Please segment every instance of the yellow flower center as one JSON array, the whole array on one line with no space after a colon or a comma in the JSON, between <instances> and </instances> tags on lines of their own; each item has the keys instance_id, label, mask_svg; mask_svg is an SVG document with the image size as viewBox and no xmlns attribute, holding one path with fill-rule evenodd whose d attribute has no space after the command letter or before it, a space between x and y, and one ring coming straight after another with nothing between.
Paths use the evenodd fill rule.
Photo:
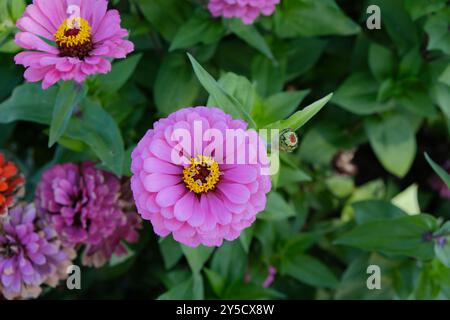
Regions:
<instances>
[{"instance_id":1,"label":"yellow flower center","mask_svg":"<svg viewBox=\"0 0 450 320\"><path fill-rule=\"evenodd\" d=\"M205 193L209 191L214 189L220 178L221 174L219 167L217 163L213 158L201 155L191 159L190 166L186 167L183 171L183 180L187 188L192 192L197 194L201 193Z\"/></svg>"},{"instance_id":2,"label":"yellow flower center","mask_svg":"<svg viewBox=\"0 0 450 320\"><path fill-rule=\"evenodd\" d=\"M85 19L81 18L73 18L64 20L54 35L58 46L72 47L82 45L88 42L91 42L91 28L89 24Z\"/></svg>"}]
</instances>

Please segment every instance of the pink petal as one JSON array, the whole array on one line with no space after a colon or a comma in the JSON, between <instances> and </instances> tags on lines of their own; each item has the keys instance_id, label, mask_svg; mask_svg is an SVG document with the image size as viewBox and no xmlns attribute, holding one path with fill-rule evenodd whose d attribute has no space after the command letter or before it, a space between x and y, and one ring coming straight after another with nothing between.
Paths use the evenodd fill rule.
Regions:
<instances>
[{"instance_id":1,"label":"pink petal","mask_svg":"<svg viewBox=\"0 0 450 320\"><path fill-rule=\"evenodd\" d=\"M194 211L194 207L195 201L198 201L192 192L187 192L181 199L176 202L174 209L174 214L177 219L181 221L187 221L192 215Z\"/></svg>"},{"instance_id":2,"label":"pink petal","mask_svg":"<svg viewBox=\"0 0 450 320\"><path fill-rule=\"evenodd\" d=\"M220 182L219 182L217 186L218 188L224 195L226 197L232 202L238 204L243 204L247 202L250 198L250 191L243 185L234 183L230 183L222 181Z\"/></svg>"},{"instance_id":3,"label":"pink petal","mask_svg":"<svg viewBox=\"0 0 450 320\"><path fill-rule=\"evenodd\" d=\"M163 189L159 191L156 197L156 202L162 207L168 207L174 205L187 191L186 187L182 184L178 184L178 185L171 186Z\"/></svg>"},{"instance_id":4,"label":"pink petal","mask_svg":"<svg viewBox=\"0 0 450 320\"><path fill-rule=\"evenodd\" d=\"M156 173L154 174L150 174L146 176L143 182L145 189L150 192L158 192L163 189L177 184L181 181L181 177L170 175Z\"/></svg>"}]
</instances>

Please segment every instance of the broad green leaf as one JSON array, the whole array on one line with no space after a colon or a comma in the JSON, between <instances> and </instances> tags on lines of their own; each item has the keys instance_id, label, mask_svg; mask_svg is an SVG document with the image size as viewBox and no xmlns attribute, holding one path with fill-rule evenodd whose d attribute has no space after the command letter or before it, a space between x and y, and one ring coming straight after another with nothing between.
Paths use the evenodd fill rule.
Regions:
<instances>
[{"instance_id":1,"label":"broad green leaf","mask_svg":"<svg viewBox=\"0 0 450 320\"><path fill-rule=\"evenodd\" d=\"M440 11L433 15L429 16L424 28L427 33L429 38L428 45L428 49L433 50L433 49L442 51L446 54L450 54L450 34L448 31L448 25L450 21L450 7L447 6L446 8Z\"/></svg>"},{"instance_id":2,"label":"broad green leaf","mask_svg":"<svg viewBox=\"0 0 450 320\"><path fill-rule=\"evenodd\" d=\"M352 35L360 32L360 27L343 13L334 0L283 0L277 8L275 15L275 31L278 36L282 38L291 38L299 36L305 36L310 37L314 36L335 35Z\"/></svg>"},{"instance_id":3,"label":"broad green leaf","mask_svg":"<svg viewBox=\"0 0 450 320\"><path fill-rule=\"evenodd\" d=\"M50 127L49 142L49 147L51 147L60 139L67 127L70 119L74 110L85 97L87 93L87 87L77 84L72 81L66 81L61 84L57 94Z\"/></svg>"},{"instance_id":4,"label":"broad green leaf","mask_svg":"<svg viewBox=\"0 0 450 320\"><path fill-rule=\"evenodd\" d=\"M278 121L274 123L268 125L267 128L272 129L278 129L283 130L281 129L289 128L295 131L299 129L303 126L321 110L328 102L332 98L333 94L331 93L325 97L315 102L301 110L297 112L287 119L285 120Z\"/></svg>"},{"instance_id":5,"label":"broad green leaf","mask_svg":"<svg viewBox=\"0 0 450 320\"><path fill-rule=\"evenodd\" d=\"M236 99L243 107L246 112L249 113L253 107L256 96L255 90L251 82L245 77L229 72L220 77L218 83L226 92L228 94ZM207 105L213 107L218 105L218 103L214 97L210 95Z\"/></svg>"},{"instance_id":6,"label":"broad green leaf","mask_svg":"<svg viewBox=\"0 0 450 320\"><path fill-rule=\"evenodd\" d=\"M218 105L221 109L235 117L242 119L248 122L251 127L255 128L256 126L255 122L245 110L244 106L234 97L228 94L225 90L204 68L188 53L189 58L191 62L195 73L198 79L202 85L206 90L216 101Z\"/></svg>"},{"instance_id":7,"label":"broad green leaf","mask_svg":"<svg viewBox=\"0 0 450 320\"><path fill-rule=\"evenodd\" d=\"M183 255L183 253L180 247L179 243L178 243L171 237L165 237L160 240L159 243L160 250L163 258L165 267L166 269L170 269L177 264L177 263L181 258Z\"/></svg>"},{"instance_id":8,"label":"broad green leaf","mask_svg":"<svg viewBox=\"0 0 450 320\"><path fill-rule=\"evenodd\" d=\"M439 177L444 181L448 188L450 188L450 175L441 167L435 162L431 159L427 153L424 154L427 161L432 168Z\"/></svg>"},{"instance_id":9,"label":"broad green leaf","mask_svg":"<svg viewBox=\"0 0 450 320\"><path fill-rule=\"evenodd\" d=\"M198 10L190 19L179 28L171 44L169 51L173 51L179 49L188 48L199 43L205 44L206 45L214 43L220 40L225 34L224 28L219 20L212 19L209 13L203 10Z\"/></svg>"},{"instance_id":10,"label":"broad green leaf","mask_svg":"<svg viewBox=\"0 0 450 320\"><path fill-rule=\"evenodd\" d=\"M439 83L436 83L433 89L434 99L435 97L436 102L440 108L441 110L447 118L448 119L450 119L450 84L448 85L443 84Z\"/></svg>"},{"instance_id":11,"label":"broad green leaf","mask_svg":"<svg viewBox=\"0 0 450 320\"><path fill-rule=\"evenodd\" d=\"M382 27L387 30L387 32L397 47L403 52L405 52L409 49L419 44L419 38L417 29L407 11L405 10L403 0L371 0L370 4L379 6L381 11Z\"/></svg>"},{"instance_id":12,"label":"broad green leaf","mask_svg":"<svg viewBox=\"0 0 450 320\"><path fill-rule=\"evenodd\" d=\"M291 217L295 216L295 212L293 207L289 204L284 199L278 192L273 191L268 194L267 200L267 205L264 211L256 216L260 219L267 220L282 220Z\"/></svg>"},{"instance_id":13,"label":"broad green leaf","mask_svg":"<svg viewBox=\"0 0 450 320\"><path fill-rule=\"evenodd\" d=\"M325 180L325 182L330 191L337 197L342 198L349 196L354 190L355 186L354 182L352 178L352 177L341 175L335 175Z\"/></svg>"},{"instance_id":14,"label":"broad green leaf","mask_svg":"<svg viewBox=\"0 0 450 320\"><path fill-rule=\"evenodd\" d=\"M80 115L71 119L65 133L67 137L81 141L88 145L94 153L95 153L105 166L119 177L122 177L122 169L124 157L124 144L120 130L112 117L99 105L92 101L86 99L81 103L82 111Z\"/></svg>"},{"instance_id":15,"label":"broad green leaf","mask_svg":"<svg viewBox=\"0 0 450 320\"><path fill-rule=\"evenodd\" d=\"M372 76L367 73L355 73L345 80L343 84L337 90L333 99L334 103L348 111L360 115L367 115L388 110L394 107L390 104L377 101L379 85Z\"/></svg>"},{"instance_id":16,"label":"broad green leaf","mask_svg":"<svg viewBox=\"0 0 450 320\"><path fill-rule=\"evenodd\" d=\"M309 93L309 90L304 90L300 91L291 91L281 92L273 95L264 100L259 107L253 109L252 115L257 122L261 126L266 125L279 119L283 119L289 116L296 110L303 100Z\"/></svg>"},{"instance_id":17,"label":"broad green leaf","mask_svg":"<svg viewBox=\"0 0 450 320\"><path fill-rule=\"evenodd\" d=\"M214 271L207 268L204 269L204 270L209 283L210 283L211 287L216 295L220 298L224 290L227 283L227 279L222 275Z\"/></svg>"},{"instance_id":18,"label":"broad green leaf","mask_svg":"<svg viewBox=\"0 0 450 320\"><path fill-rule=\"evenodd\" d=\"M39 84L33 84L27 83L17 87L14 90L11 97L2 103L0 105L0 123L10 123L16 121L29 121L44 124L50 124L52 118L52 114L58 89L54 86L44 91L42 89Z\"/></svg>"},{"instance_id":19,"label":"broad green leaf","mask_svg":"<svg viewBox=\"0 0 450 320\"><path fill-rule=\"evenodd\" d=\"M424 16L438 11L444 8L446 4L446 0L405 0L405 7L413 19L416 20Z\"/></svg>"},{"instance_id":20,"label":"broad green leaf","mask_svg":"<svg viewBox=\"0 0 450 320\"><path fill-rule=\"evenodd\" d=\"M211 269L226 279L228 283L233 282L237 280L243 279L245 273L248 266L247 264L248 262L247 254L239 241L235 241L231 242L225 242L215 252L211 262Z\"/></svg>"},{"instance_id":21,"label":"broad green leaf","mask_svg":"<svg viewBox=\"0 0 450 320\"><path fill-rule=\"evenodd\" d=\"M338 284L338 280L331 270L328 267L317 259L305 254L297 254L291 257L285 257L282 262L282 270L283 274L290 275L299 281L315 287L330 288L335 288Z\"/></svg>"},{"instance_id":22,"label":"broad green leaf","mask_svg":"<svg viewBox=\"0 0 450 320\"><path fill-rule=\"evenodd\" d=\"M340 236L335 242L335 244L346 245L368 251L378 251L387 254L404 255L427 260L433 258L433 242L424 240L426 235L434 232L437 228L437 222L435 218L429 215L423 214L418 215L375 220L357 226L350 231Z\"/></svg>"},{"instance_id":23,"label":"broad green leaf","mask_svg":"<svg viewBox=\"0 0 450 320\"><path fill-rule=\"evenodd\" d=\"M157 299L160 300L190 300L195 299L193 293L194 295L194 279L195 275L193 275L193 276L186 280L171 288L166 292L158 297Z\"/></svg>"},{"instance_id":24,"label":"broad green leaf","mask_svg":"<svg viewBox=\"0 0 450 320\"><path fill-rule=\"evenodd\" d=\"M133 0L141 10L144 16L157 30L166 40L172 40L181 26L183 25L189 16L190 12L190 5L187 1L169 0Z\"/></svg>"},{"instance_id":25,"label":"broad green leaf","mask_svg":"<svg viewBox=\"0 0 450 320\"><path fill-rule=\"evenodd\" d=\"M410 49L402 59L401 59L399 67L399 77L405 77L403 78L413 77L417 76L419 72L422 65L422 58L420 50L420 48L416 47L417 48Z\"/></svg>"},{"instance_id":26,"label":"broad green leaf","mask_svg":"<svg viewBox=\"0 0 450 320\"><path fill-rule=\"evenodd\" d=\"M388 49L375 43L370 46L369 53L369 65L371 69L373 75L376 79L380 81L390 77L393 75L395 62L393 53Z\"/></svg>"},{"instance_id":27,"label":"broad green leaf","mask_svg":"<svg viewBox=\"0 0 450 320\"><path fill-rule=\"evenodd\" d=\"M267 57L272 60L274 59L272 52L266 41L263 37L253 25L246 25L239 19L235 19L227 21L228 28L237 36L259 51Z\"/></svg>"},{"instance_id":28,"label":"broad green leaf","mask_svg":"<svg viewBox=\"0 0 450 320\"><path fill-rule=\"evenodd\" d=\"M251 65L253 82L255 82L258 93L263 97L280 92L283 88L285 77L286 67L284 63L275 62L262 55L257 55L253 60Z\"/></svg>"},{"instance_id":29,"label":"broad green leaf","mask_svg":"<svg viewBox=\"0 0 450 320\"><path fill-rule=\"evenodd\" d=\"M413 184L407 188L397 195L392 199L392 203L410 215L415 215L421 212L419 205L418 198L418 184Z\"/></svg>"},{"instance_id":30,"label":"broad green leaf","mask_svg":"<svg viewBox=\"0 0 450 320\"><path fill-rule=\"evenodd\" d=\"M289 186L294 185L301 182L308 182L312 180L312 178L307 174L305 172L298 168L293 168L285 166L281 166L279 170L279 174L278 181L276 188L280 188Z\"/></svg>"},{"instance_id":31,"label":"broad green leaf","mask_svg":"<svg viewBox=\"0 0 450 320\"><path fill-rule=\"evenodd\" d=\"M183 54L170 54L164 60L159 70L155 81L154 92L156 105L160 113L165 116L179 109L179 108L192 105L199 93L200 87L192 72L188 63Z\"/></svg>"},{"instance_id":32,"label":"broad green leaf","mask_svg":"<svg viewBox=\"0 0 450 320\"><path fill-rule=\"evenodd\" d=\"M100 90L106 93L114 93L121 89L131 76L135 70L142 57L142 53L139 53L126 58L113 64L111 72L107 74L99 76L97 80Z\"/></svg>"},{"instance_id":33,"label":"broad green leaf","mask_svg":"<svg viewBox=\"0 0 450 320\"><path fill-rule=\"evenodd\" d=\"M402 95L397 98L398 103L403 107L408 110L420 116L425 117L432 117L436 115L436 109L425 85L419 83L412 85L405 90Z\"/></svg>"},{"instance_id":34,"label":"broad green leaf","mask_svg":"<svg viewBox=\"0 0 450 320\"><path fill-rule=\"evenodd\" d=\"M210 257L214 250L214 248L212 247L199 246L195 248L188 247L184 245L181 245L181 248L184 254L193 273L199 273L203 267L203 266Z\"/></svg>"},{"instance_id":35,"label":"broad green leaf","mask_svg":"<svg viewBox=\"0 0 450 320\"><path fill-rule=\"evenodd\" d=\"M322 55L328 43L326 40L317 38L298 38L289 42L286 49L287 64L288 68L286 68L286 81L291 81L309 71L315 65Z\"/></svg>"},{"instance_id":36,"label":"broad green leaf","mask_svg":"<svg viewBox=\"0 0 450 320\"><path fill-rule=\"evenodd\" d=\"M400 217L406 216L406 212L386 201L380 200L366 200L353 203L352 206L355 212L355 219L358 224L364 224L373 221L387 219L392 219Z\"/></svg>"},{"instance_id":37,"label":"broad green leaf","mask_svg":"<svg viewBox=\"0 0 450 320\"><path fill-rule=\"evenodd\" d=\"M386 170L399 177L405 176L411 167L416 154L416 144L414 131L409 122L405 118L400 115L393 115L380 121L375 119L366 119L365 124L365 128L371 145L377 157Z\"/></svg>"},{"instance_id":38,"label":"broad green leaf","mask_svg":"<svg viewBox=\"0 0 450 320\"><path fill-rule=\"evenodd\" d=\"M439 78L439 81L447 85L448 86L450 86L450 64L449 64L442 73Z\"/></svg>"}]
</instances>

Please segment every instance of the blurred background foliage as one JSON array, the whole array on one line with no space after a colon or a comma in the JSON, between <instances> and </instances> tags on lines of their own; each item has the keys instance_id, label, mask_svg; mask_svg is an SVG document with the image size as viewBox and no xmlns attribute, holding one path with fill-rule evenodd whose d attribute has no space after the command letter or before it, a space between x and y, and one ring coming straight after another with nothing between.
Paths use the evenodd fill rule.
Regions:
<instances>
[{"instance_id":1,"label":"blurred background foliage","mask_svg":"<svg viewBox=\"0 0 450 320\"><path fill-rule=\"evenodd\" d=\"M112 259L108 266L98 269L83 269L82 291L68 291L64 286L47 292L42 298L249 299L254 298L333 299L450 299L450 223L450 203L429 186L435 173L424 158L424 151L439 165L450 159L450 6L447 0L282 0L273 16L259 18L254 25L246 26L237 20L213 19L205 8L205 0L114 0L109 3L121 11L122 21L136 47L135 53L126 59L114 62L112 73L88 79L80 108L80 115L75 114L55 145L48 147L53 108L59 104L70 104L80 97L65 97L74 89L69 82L43 91L38 84L23 84L23 68L14 65L13 56L19 49L14 43L15 21L24 12L25 0L0 0L0 148L20 164L27 177L27 197L32 200L35 185L44 169L55 163L88 159L100 160L103 167L119 175L129 175L130 152L153 122L181 107L207 104L208 95L199 82L185 53L189 52L218 80L223 89L242 104L260 129L287 116L333 91L333 99L317 116L299 131L300 145L295 153L281 155L281 171L273 179L274 185L265 211L259 215L256 223L237 240L215 249L202 247L195 249L180 246L170 238L158 239L146 222L139 243L130 247L130 255ZM374 264L380 266L382 274L382 290L367 290L367 267ZM374 4L381 8L382 30L366 29L367 7ZM275 281L268 289L262 286L270 266L276 267Z\"/></svg>"}]
</instances>

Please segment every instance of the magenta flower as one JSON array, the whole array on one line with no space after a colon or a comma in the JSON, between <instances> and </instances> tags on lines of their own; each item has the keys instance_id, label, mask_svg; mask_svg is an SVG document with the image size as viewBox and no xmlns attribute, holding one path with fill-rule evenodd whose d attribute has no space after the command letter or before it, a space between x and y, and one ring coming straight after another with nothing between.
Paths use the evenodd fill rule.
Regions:
<instances>
[{"instance_id":1,"label":"magenta flower","mask_svg":"<svg viewBox=\"0 0 450 320\"><path fill-rule=\"evenodd\" d=\"M111 69L110 58L124 58L134 50L133 43L123 39L128 36L128 31L120 26L120 16L118 10L107 10L108 0L33 0L33 4L27 6L25 13L17 22L17 26L22 32L17 33L15 40L19 46L30 51L21 52L15 56L15 62L27 68L24 75L25 79L30 82L37 82L42 80L42 87L46 89L60 80L74 80L79 83L83 82L87 76L99 73L108 73Z\"/></svg>"},{"instance_id":2,"label":"magenta flower","mask_svg":"<svg viewBox=\"0 0 450 320\"><path fill-rule=\"evenodd\" d=\"M268 163L267 154L264 143L255 131L246 131L247 125L243 120L235 120L217 108L196 107L182 109L155 123L153 128L147 132L132 154L132 189L138 211L144 219L150 220L156 233L163 237L171 234L175 240L191 247L195 247L201 244L208 246L220 246L224 239L232 241L237 238L242 230L250 226L255 220L257 214L265 208L266 194L272 188L269 176L261 173ZM247 132L254 139L247 139L235 144L233 139L228 139L227 134L229 132ZM189 134L186 140L190 146L181 146L173 138L181 131ZM236 165L230 160L243 154L248 154ZM201 139L206 136L215 143L207 143ZM256 158L249 155L258 150ZM177 162L177 156L186 161ZM225 140L217 138L219 132ZM214 129L216 136L211 136Z\"/></svg>"},{"instance_id":3,"label":"magenta flower","mask_svg":"<svg viewBox=\"0 0 450 320\"><path fill-rule=\"evenodd\" d=\"M208 5L208 9L214 17L222 16L226 18L231 18L235 17L240 19L246 24L252 24L256 18L262 14L268 16L270 16L275 10L276 6L281 0L210 0Z\"/></svg>"},{"instance_id":4,"label":"magenta flower","mask_svg":"<svg viewBox=\"0 0 450 320\"><path fill-rule=\"evenodd\" d=\"M36 191L35 203L38 209L50 219L56 230L61 236L65 243L72 245L86 244L86 255L85 262L90 265L100 265L107 261L114 252L120 254L123 250L121 243L122 239L132 242L138 241L136 230L140 225L137 214L128 209L125 213L124 209L129 207L129 201L125 205L121 195L122 190L120 180L111 173L96 168L92 162L84 162L79 164L70 163L54 166L44 173Z\"/></svg>"},{"instance_id":5,"label":"magenta flower","mask_svg":"<svg viewBox=\"0 0 450 320\"><path fill-rule=\"evenodd\" d=\"M15 207L10 212L9 218L0 226L0 291L6 299L35 298L40 294L42 284L56 286L60 280L66 276L66 268L75 257L75 251L70 247L65 247L53 228L41 215L37 214L33 205Z\"/></svg>"}]
</instances>

